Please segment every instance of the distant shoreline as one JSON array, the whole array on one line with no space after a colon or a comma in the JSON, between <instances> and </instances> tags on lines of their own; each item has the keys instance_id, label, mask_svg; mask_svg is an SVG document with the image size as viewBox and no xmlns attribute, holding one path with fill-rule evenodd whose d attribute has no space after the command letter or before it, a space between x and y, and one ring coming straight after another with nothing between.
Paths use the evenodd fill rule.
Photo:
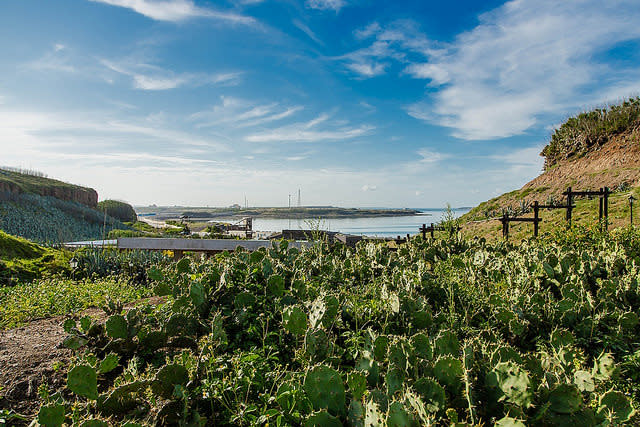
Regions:
<instances>
[{"instance_id":1,"label":"distant shoreline","mask_svg":"<svg viewBox=\"0 0 640 427\"><path fill-rule=\"evenodd\" d=\"M215 208L174 206L170 207L156 206L147 206L145 207L135 207L136 214L161 219L172 219L186 217L191 220L218 218L241 218L245 217L283 219L297 219L366 218L427 215L431 215L423 210L411 209L378 209L342 208L329 206L297 207L288 208L276 207L246 208Z\"/></svg>"}]
</instances>

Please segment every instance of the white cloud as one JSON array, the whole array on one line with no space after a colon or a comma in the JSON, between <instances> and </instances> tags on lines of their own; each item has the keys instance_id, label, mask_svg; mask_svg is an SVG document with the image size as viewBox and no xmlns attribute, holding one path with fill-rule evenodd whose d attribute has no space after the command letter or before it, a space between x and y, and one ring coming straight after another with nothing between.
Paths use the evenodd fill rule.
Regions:
<instances>
[{"instance_id":1,"label":"white cloud","mask_svg":"<svg viewBox=\"0 0 640 427\"><path fill-rule=\"evenodd\" d=\"M67 47L61 44L54 44L51 49L38 59L27 64L25 66L33 70L46 71L52 71L68 73L75 73L78 69L73 65L71 63Z\"/></svg>"},{"instance_id":2,"label":"white cloud","mask_svg":"<svg viewBox=\"0 0 640 427\"><path fill-rule=\"evenodd\" d=\"M253 24L257 22L251 17L229 12L222 12L196 6L192 0L88 0L91 1L130 9L149 18L160 21L177 22L199 17L206 18L210 18L237 24Z\"/></svg>"},{"instance_id":3,"label":"white cloud","mask_svg":"<svg viewBox=\"0 0 640 427\"><path fill-rule=\"evenodd\" d=\"M324 44L319 38L311 29L310 27L301 21L297 19L296 19L292 21L293 24L304 33L311 39L315 42L321 45L325 45Z\"/></svg>"},{"instance_id":4,"label":"white cloud","mask_svg":"<svg viewBox=\"0 0 640 427\"><path fill-rule=\"evenodd\" d=\"M306 3L307 7L314 9L325 10L333 10L337 12L346 5L345 0L307 0Z\"/></svg>"},{"instance_id":5,"label":"white cloud","mask_svg":"<svg viewBox=\"0 0 640 427\"><path fill-rule=\"evenodd\" d=\"M559 2L553 0L519 1L510 2L480 17L480 24L472 30L459 35L452 44L443 49L424 50L428 61L408 65L404 71L416 78L428 79L431 86L439 88L427 101L408 106L407 111L411 116L452 128L454 136L465 139L488 139L506 137L519 134L536 125L541 116L560 113L595 102L621 80L625 81L624 90L640 90L640 77L635 70L608 67L594 58L623 41L640 38L640 9L635 1L625 0L610 2L591 0Z\"/></svg>"},{"instance_id":6,"label":"white cloud","mask_svg":"<svg viewBox=\"0 0 640 427\"><path fill-rule=\"evenodd\" d=\"M442 153L434 151L424 148L421 149L416 153L422 158L418 160L420 163L424 163L429 164L438 163L450 157L449 154Z\"/></svg>"},{"instance_id":7,"label":"white cloud","mask_svg":"<svg viewBox=\"0 0 640 427\"><path fill-rule=\"evenodd\" d=\"M336 125L336 123L327 123L330 117L328 114L322 114L317 117L307 122L300 122L249 135L244 140L251 142L313 142L328 141L347 140L363 136L369 134L374 128L373 126L363 125L356 127L345 125ZM317 125L324 124L329 126L323 129L319 129Z\"/></svg>"},{"instance_id":8,"label":"white cloud","mask_svg":"<svg viewBox=\"0 0 640 427\"><path fill-rule=\"evenodd\" d=\"M197 123L197 127L209 127L221 125L231 125L238 128L245 127L252 127L282 120L292 116L304 108L301 106L281 106L277 103L262 104L242 99L231 97L221 97L222 103L209 110L198 112L191 115L191 119Z\"/></svg>"},{"instance_id":9,"label":"white cloud","mask_svg":"<svg viewBox=\"0 0 640 427\"><path fill-rule=\"evenodd\" d=\"M375 191L377 190L377 186L375 185L366 184L362 186L362 191L367 192Z\"/></svg>"},{"instance_id":10,"label":"white cloud","mask_svg":"<svg viewBox=\"0 0 640 427\"><path fill-rule=\"evenodd\" d=\"M177 74L161 68L147 64L125 65L106 60L101 60L102 64L112 71L132 78L134 88L144 90L164 90L173 89L184 86L200 86L208 84L222 84L229 85L236 84L241 77L241 73L225 73L215 74L193 73L181 73Z\"/></svg>"}]
</instances>

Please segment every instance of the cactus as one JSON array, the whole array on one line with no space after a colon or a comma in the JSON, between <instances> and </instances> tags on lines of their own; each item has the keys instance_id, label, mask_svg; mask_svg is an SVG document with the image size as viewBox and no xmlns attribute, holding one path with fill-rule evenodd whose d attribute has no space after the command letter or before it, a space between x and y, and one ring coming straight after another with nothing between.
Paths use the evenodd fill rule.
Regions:
<instances>
[{"instance_id":1,"label":"cactus","mask_svg":"<svg viewBox=\"0 0 640 427\"><path fill-rule=\"evenodd\" d=\"M194 306L199 309L202 309L206 302L206 297L204 288L202 284L197 282L192 282L189 288L189 296Z\"/></svg>"},{"instance_id":2,"label":"cactus","mask_svg":"<svg viewBox=\"0 0 640 427\"><path fill-rule=\"evenodd\" d=\"M275 297L281 297L284 293L285 286L284 285L284 279L279 275L272 275L268 280L266 289L268 294Z\"/></svg>"},{"instance_id":3,"label":"cactus","mask_svg":"<svg viewBox=\"0 0 640 427\"><path fill-rule=\"evenodd\" d=\"M76 394L87 398L91 400L95 400L98 398L97 387L97 375L95 370L93 367L86 365L77 365L68 372L67 377L67 387Z\"/></svg>"},{"instance_id":4,"label":"cactus","mask_svg":"<svg viewBox=\"0 0 640 427\"><path fill-rule=\"evenodd\" d=\"M343 425L339 420L339 419L331 415L325 410L321 410L309 416L305 421L304 426L307 427L342 427Z\"/></svg>"},{"instance_id":5,"label":"cactus","mask_svg":"<svg viewBox=\"0 0 640 427\"><path fill-rule=\"evenodd\" d=\"M524 423L521 421L517 419L507 416L506 416L495 422L495 427L526 427Z\"/></svg>"},{"instance_id":6,"label":"cactus","mask_svg":"<svg viewBox=\"0 0 640 427\"><path fill-rule=\"evenodd\" d=\"M80 424L80 427L109 427L109 424L104 421L97 419L92 419L84 421Z\"/></svg>"},{"instance_id":7,"label":"cactus","mask_svg":"<svg viewBox=\"0 0 640 427\"><path fill-rule=\"evenodd\" d=\"M531 405L532 395L530 388L530 381L527 372L523 370L520 366L511 361L498 363L494 369L486 376L491 379L487 382L491 385L499 387L508 402L527 408Z\"/></svg>"},{"instance_id":8,"label":"cactus","mask_svg":"<svg viewBox=\"0 0 640 427\"><path fill-rule=\"evenodd\" d=\"M327 328L331 326L335 320L337 316L339 306L339 302L335 296L330 295L328 296L321 296L317 298L311 306L310 315L310 322L313 328L318 327L321 325Z\"/></svg>"},{"instance_id":9,"label":"cactus","mask_svg":"<svg viewBox=\"0 0 640 427\"><path fill-rule=\"evenodd\" d=\"M354 427L365 427L365 410L363 405L360 401L354 400L350 404L348 409L347 420L349 426Z\"/></svg>"},{"instance_id":10,"label":"cactus","mask_svg":"<svg viewBox=\"0 0 640 427\"><path fill-rule=\"evenodd\" d=\"M40 408L37 419L39 424L44 427L61 427L65 420L65 409L64 405L60 404L48 404L50 405L45 405Z\"/></svg>"},{"instance_id":11,"label":"cactus","mask_svg":"<svg viewBox=\"0 0 640 427\"><path fill-rule=\"evenodd\" d=\"M575 340L573 336L569 331L562 329L555 329L551 335L550 342L553 347L557 350L561 349L563 347L567 347L573 345Z\"/></svg>"},{"instance_id":12,"label":"cactus","mask_svg":"<svg viewBox=\"0 0 640 427\"><path fill-rule=\"evenodd\" d=\"M429 419L425 405L420 396L414 393L409 390L406 390L404 396L406 402L412 409L414 414L417 414L422 426L430 424Z\"/></svg>"},{"instance_id":13,"label":"cactus","mask_svg":"<svg viewBox=\"0 0 640 427\"><path fill-rule=\"evenodd\" d=\"M170 398L173 394L176 385L184 386L188 382L189 378L188 371L184 366L177 364L169 364L164 366L156 373L156 377L152 384L152 390L157 395L166 398Z\"/></svg>"},{"instance_id":14,"label":"cactus","mask_svg":"<svg viewBox=\"0 0 640 427\"><path fill-rule=\"evenodd\" d=\"M348 386L354 400L360 400L364 394L366 390L367 386L367 381L365 375L357 371L353 371L348 374L347 381Z\"/></svg>"},{"instance_id":15,"label":"cactus","mask_svg":"<svg viewBox=\"0 0 640 427\"><path fill-rule=\"evenodd\" d=\"M639 323L639 319L637 314L633 312L627 312L620 315L618 322L621 329L626 332L632 332L636 327Z\"/></svg>"},{"instance_id":16,"label":"cactus","mask_svg":"<svg viewBox=\"0 0 640 427\"><path fill-rule=\"evenodd\" d=\"M434 373L437 379L440 383L453 388L460 386L460 379L463 374L462 361L448 355L437 360L434 366Z\"/></svg>"},{"instance_id":17,"label":"cactus","mask_svg":"<svg viewBox=\"0 0 640 427\"><path fill-rule=\"evenodd\" d=\"M618 370L612 355L608 353L602 353L594 362L594 366L592 372L594 378L600 380L607 380L617 376Z\"/></svg>"},{"instance_id":18,"label":"cactus","mask_svg":"<svg viewBox=\"0 0 640 427\"><path fill-rule=\"evenodd\" d=\"M388 354L389 362L390 366L401 370L406 371L408 367L408 354L405 344L402 340L398 340L389 346Z\"/></svg>"},{"instance_id":19,"label":"cactus","mask_svg":"<svg viewBox=\"0 0 640 427\"><path fill-rule=\"evenodd\" d=\"M624 423L630 420L635 411L629 399L623 393L616 391L609 391L599 397L599 407L598 412L600 416L608 420L613 424Z\"/></svg>"},{"instance_id":20,"label":"cactus","mask_svg":"<svg viewBox=\"0 0 640 427\"><path fill-rule=\"evenodd\" d=\"M311 356L314 360L319 361L324 360L329 352L329 340L326 333L321 329L309 329L305 336L305 340L304 344L306 353Z\"/></svg>"},{"instance_id":21,"label":"cactus","mask_svg":"<svg viewBox=\"0 0 640 427\"><path fill-rule=\"evenodd\" d=\"M417 333L411 337L411 345L413 350L413 354L419 358L426 360L430 360L433 356L433 351L428 337L423 333Z\"/></svg>"},{"instance_id":22,"label":"cactus","mask_svg":"<svg viewBox=\"0 0 640 427\"><path fill-rule=\"evenodd\" d=\"M572 414L578 411L582 402L582 395L576 386L567 384L560 384L553 390L551 392L548 399L550 406L550 410L559 414Z\"/></svg>"},{"instance_id":23,"label":"cactus","mask_svg":"<svg viewBox=\"0 0 640 427\"><path fill-rule=\"evenodd\" d=\"M142 380L123 385L116 388L107 395L100 395L97 402L97 407L100 412L106 415L114 415L126 413L136 407L138 403L132 395L145 389L153 382L151 381L140 381Z\"/></svg>"},{"instance_id":24,"label":"cactus","mask_svg":"<svg viewBox=\"0 0 640 427\"><path fill-rule=\"evenodd\" d=\"M420 378L413 386L414 390L421 396L427 411L434 414L439 412L445 408L445 390L437 382L432 379L426 378Z\"/></svg>"},{"instance_id":25,"label":"cactus","mask_svg":"<svg viewBox=\"0 0 640 427\"><path fill-rule=\"evenodd\" d=\"M380 379L379 375L380 375L378 363L369 357L361 357L356 363L356 369L367 373L367 382L370 387L375 387L378 383Z\"/></svg>"},{"instance_id":26,"label":"cactus","mask_svg":"<svg viewBox=\"0 0 640 427\"><path fill-rule=\"evenodd\" d=\"M326 409L332 414L337 415L343 414L345 407L345 389L340 374L332 368L323 365L319 365L307 372L304 382L304 389L315 410Z\"/></svg>"},{"instance_id":27,"label":"cactus","mask_svg":"<svg viewBox=\"0 0 640 427\"><path fill-rule=\"evenodd\" d=\"M188 258L182 258L181 260L177 262L176 266L176 270L179 274L186 273L190 271L190 259Z\"/></svg>"},{"instance_id":28,"label":"cactus","mask_svg":"<svg viewBox=\"0 0 640 427\"><path fill-rule=\"evenodd\" d=\"M389 343L389 338L383 335L377 337L374 341L373 346L373 353L376 360L381 362L385 360L387 354Z\"/></svg>"},{"instance_id":29,"label":"cactus","mask_svg":"<svg viewBox=\"0 0 640 427\"><path fill-rule=\"evenodd\" d=\"M384 427L385 425L383 417L378 405L373 399L369 399L366 403L365 412L365 423L364 423L366 427Z\"/></svg>"},{"instance_id":30,"label":"cactus","mask_svg":"<svg viewBox=\"0 0 640 427\"><path fill-rule=\"evenodd\" d=\"M248 292L242 292L235 296L234 305L236 309L240 310L248 308L252 306L256 301L256 297L252 293Z\"/></svg>"},{"instance_id":31,"label":"cactus","mask_svg":"<svg viewBox=\"0 0 640 427\"><path fill-rule=\"evenodd\" d=\"M391 397L397 392L401 391L403 387L404 376L403 371L397 368L391 368L388 372L385 379L386 384L387 388L387 394Z\"/></svg>"},{"instance_id":32,"label":"cactus","mask_svg":"<svg viewBox=\"0 0 640 427\"><path fill-rule=\"evenodd\" d=\"M307 329L307 317L304 311L300 308L296 306L290 306L285 309L283 313L283 326L285 330L294 335L304 335Z\"/></svg>"},{"instance_id":33,"label":"cactus","mask_svg":"<svg viewBox=\"0 0 640 427\"><path fill-rule=\"evenodd\" d=\"M124 316L117 314L109 317L105 323L106 332L109 337L116 339L128 339L128 331L127 322Z\"/></svg>"},{"instance_id":34,"label":"cactus","mask_svg":"<svg viewBox=\"0 0 640 427\"><path fill-rule=\"evenodd\" d=\"M65 338L62 343L63 346L72 350L76 350L81 347L87 344L88 340L85 338L76 335L72 335Z\"/></svg>"},{"instance_id":35,"label":"cactus","mask_svg":"<svg viewBox=\"0 0 640 427\"><path fill-rule=\"evenodd\" d=\"M441 356L457 356L460 352L460 345L457 336L453 332L449 331L442 331L439 335L435 342L435 351L436 355Z\"/></svg>"},{"instance_id":36,"label":"cactus","mask_svg":"<svg viewBox=\"0 0 640 427\"><path fill-rule=\"evenodd\" d=\"M401 402L393 401L389 406L387 417L387 427L404 427L411 426L413 421L411 416L407 412L403 406Z\"/></svg>"},{"instance_id":37,"label":"cactus","mask_svg":"<svg viewBox=\"0 0 640 427\"><path fill-rule=\"evenodd\" d=\"M582 370L578 370L574 372L574 382L580 391L593 392L595 389L594 381L592 376L589 372Z\"/></svg>"},{"instance_id":38,"label":"cactus","mask_svg":"<svg viewBox=\"0 0 640 427\"><path fill-rule=\"evenodd\" d=\"M118 354L110 353L100 362L99 366L98 371L102 374L110 372L118 366L119 358Z\"/></svg>"}]
</instances>

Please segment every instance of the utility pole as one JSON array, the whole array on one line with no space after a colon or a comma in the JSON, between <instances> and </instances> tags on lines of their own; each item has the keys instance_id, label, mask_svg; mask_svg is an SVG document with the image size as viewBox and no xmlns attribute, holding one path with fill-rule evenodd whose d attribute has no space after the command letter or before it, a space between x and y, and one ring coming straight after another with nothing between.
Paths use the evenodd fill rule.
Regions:
<instances>
[{"instance_id":1,"label":"utility pole","mask_svg":"<svg viewBox=\"0 0 640 427\"><path fill-rule=\"evenodd\" d=\"M302 190L298 189L298 206L300 209L301 205L301 191Z\"/></svg>"}]
</instances>

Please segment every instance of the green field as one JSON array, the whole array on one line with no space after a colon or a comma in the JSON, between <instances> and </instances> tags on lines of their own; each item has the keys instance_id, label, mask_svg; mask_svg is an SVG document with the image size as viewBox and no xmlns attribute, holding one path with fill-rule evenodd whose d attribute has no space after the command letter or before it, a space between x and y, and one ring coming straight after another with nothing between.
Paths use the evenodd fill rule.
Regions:
<instances>
[{"instance_id":1,"label":"green field","mask_svg":"<svg viewBox=\"0 0 640 427\"><path fill-rule=\"evenodd\" d=\"M545 239L524 241L519 245L460 239L428 241L416 239L394 251L380 243L360 243L356 249L320 243L308 250L288 249L285 241L266 251L224 253L206 262L188 258L147 271L154 293L167 299L165 303L111 314L104 327L85 318L65 321L66 344L77 352L67 371L65 390L44 390L38 420L45 425L168 425L445 426L498 425L502 426L609 425L638 425L635 409L640 402L640 342L638 273L640 266L640 232L621 229L607 236L578 229Z\"/></svg>"}]
</instances>

